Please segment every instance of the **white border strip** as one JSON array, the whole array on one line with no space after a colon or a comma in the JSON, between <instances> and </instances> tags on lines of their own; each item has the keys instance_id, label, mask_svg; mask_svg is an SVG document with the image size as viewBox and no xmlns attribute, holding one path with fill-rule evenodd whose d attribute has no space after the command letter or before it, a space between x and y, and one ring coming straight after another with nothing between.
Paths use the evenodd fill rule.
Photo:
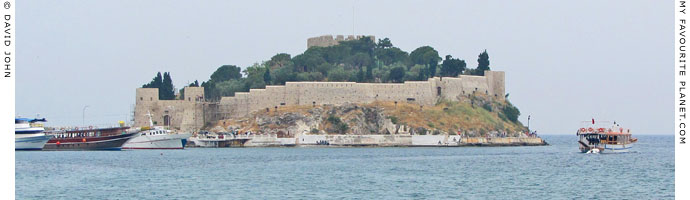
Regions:
<instances>
[{"instance_id":1,"label":"white border strip","mask_svg":"<svg viewBox=\"0 0 690 200\"><path fill-rule=\"evenodd\" d=\"M684 155L688 156L690 141L690 135L687 135L688 125L687 110L687 106L690 102L687 101L690 94L686 87L690 87L688 80L686 65L688 58L687 54L689 39L687 37L690 33L687 26L690 25L688 22L687 13L690 12L690 3L683 0L677 0L674 5L675 15L674 28L675 34L674 45L675 43L674 63L675 83L674 91L675 95L674 100L675 110L674 114L675 130L675 199L686 199L690 198L687 188L689 185L687 179L689 173L686 171L688 167L688 159Z\"/></svg>"},{"instance_id":2,"label":"white border strip","mask_svg":"<svg viewBox=\"0 0 690 200\"><path fill-rule=\"evenodd\" d=\"M16 67L15 62L16 54L15 45L16 37L15 20L16 16L15 11L15 0L2 0L3 6L0 10L2 10L0 14L3 22L2 37L2 47L3 62L2 71L0 75L0 121L1 133L4 138L0 139L1 156L0 158L3 178L1 180L0 195L2 199L15 199L15 163L14 145L13 118L15 114L15 72Z\"/></svg>"}]
</instances>

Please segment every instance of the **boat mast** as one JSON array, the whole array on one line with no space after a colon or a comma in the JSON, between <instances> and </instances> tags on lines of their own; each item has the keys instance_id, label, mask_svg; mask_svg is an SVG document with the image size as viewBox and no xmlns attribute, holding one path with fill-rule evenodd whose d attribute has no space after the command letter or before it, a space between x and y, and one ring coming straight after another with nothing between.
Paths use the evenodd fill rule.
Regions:
<instances>
[{"instance_id":1,"label":"boat mast","mask_svg":"<svg viewBox=\"0 0 690 200\"><path fill-rule=\"evenodd\" d=\"M151 115L150 111L151 110L147 111L147 116L149 117L150 127L153 127L154 125L152 121L152 113Z\"/></svg>"}]
</instances>

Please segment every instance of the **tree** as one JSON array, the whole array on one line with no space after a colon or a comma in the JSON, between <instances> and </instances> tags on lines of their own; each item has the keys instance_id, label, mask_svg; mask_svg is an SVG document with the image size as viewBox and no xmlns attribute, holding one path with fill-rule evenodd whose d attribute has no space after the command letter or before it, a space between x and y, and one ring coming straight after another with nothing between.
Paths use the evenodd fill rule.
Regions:
<instances>
[{"instance_id":1,"label":"tree","mask_svg":"<svg viewBox=\"0 0 690 200\"><path fill-rule=\"evenodd\" d=\"M368 54L360 52L352 56L347 59L348 63L349 64L355 68L353 69L360 69L364 66L372 65L372 61L371 57Z\"/></svg>"},{"instance_id":2,"label":"tree","mask_svg":"<svg viewBox=\"0 0 690 200\"><path fill-rule=\"evenodd\" d=\"M233 80L241 78L242 76L240 72L241 70L240 68L234 65L224 65L220 67L211 75L211 76L209 81L214 82L220 82L229 80Z\"/></svg>"},{"instance_id":3,"label":"tree","mask_svg":"<svg viewBox=\"0 0 690 200\"><path fill-rule=\"evenodd\" d=\"M276 73L272 73L272 78L271 78L273 83L279 85L285 85L285 82L290 81L296 81L297 79L297 75L292 68L286 67L281 67L283 68L279 68L274 72Z\"/></svg>"},{"instance_id":4,"label":"tree","mask_svg":"<svg viewBox=\"0 0 690 200\"><path fill-rule=\"evenodd\" d=\"M315 71L316 67L327 61L320 55L319 54L321 53L309 53L305 52L305 53L298 55L293 58L293 62L296 68L299 72L308 72ZM311 48L307 51L314 51L323 48L316 47L315 48Z\"/></svg>"},{"instance_id":5,"label":"tree","mask_svg":"<svg viewBox=\"0 0 690 200\"><path fill-rule=\"evenodd\" d=\"M165 72L163 76L162 86L159 89L159 96L161 100L171 100L175 99L175 92L171 77L169 72Z\"/></svg>"},{"instance_id":6,"label":"tree","mask_svg":"<svg viewBox=\"0 0 690 200\"><path fill-rule=\"evenodd\" d=\"M357 81L355 82L365 82L365 76L366 76L364 71L363 68L360 68L357 74Z\"/></svg>"},{"instance_id":7,"label":"tree","mask_svg":"<svg viewBox=\"0 0 690 200\"><path fill-rule=\"evenodd\" d=\"M155 77L154 77L152 81L146 84L142 85L142 88L158 88L158 91L159 99L164 100L173 100L175 97L175 92L169 72L165 72L162 76L160 72L159 71Z\"/></svg>"},{"instance_id":8,"label":"tree","mask_svg":"<svg viewBox=\"0 0 690 200\"><path fill-rule=\"evenodd\" d=\"M375 51L375 55L378 60L382 61L384 65L390 65L396 62L402 62L404 63L408 62L408 57L409 57L408 53L396 47L392 47L390 48L380 49L376 49Z\"/></svg>"},{"instance_id":9,"label":"tree","mask_svg":"<svg viewBox=\"0 0 690 200\"><path fill-rule=\"evenodd\" d=\"M478 64L476 72L477 74L475 75L484 75L484 71L489 70L490 70L489 65L490 65L489 56L486 50L483 51L483 52L479 54L478 59Z\"/></svg>"},{"instance_id":10,"label":"tree","mask_svg":"<svg viewBox=\"0 0 690 200\"><path fill-rule=\"evenodd\" d=\"M349 79L350 78L350 74L343 69L341 68L337 68L328 72L328 81L345 81Z\"/></svg>"},{"instance_id":11,"label":"tree","mask_svg":"<svg viewBox=\"0 0 690 200\"><path fill-rule=\"evenodd\" d=\"M383 48L381 49L393 47L393 45L390 40L389 38L385 38L383 39L379 39L378 41L377 48Z\"/></svg>"},{"instance_id":12,"label":"tree","mask_svg":"<svg viewBox=\"0 0 690 200\"><path fill-rule=\"evenodd\" d=\"M409 58L412 63L411 67L415 64L428 65L432 63L436 63L437 64L441 59L438 54L438 52L431 47L429 46L424 46L418 48L411 52Z\"/></svg>"},{"instance_id":13,"label":"tree","mask_svg":"<svg viewBox=\"0 0 690 200\"><path fill-rule=\"evenodd\" d=\"M402 67L396 67L391 70L389 77L392 82L398 83L402 83L405 75L405 69Z\"/></svg>"},{"instance_id":14,"label":"tree","mask_svg":"<svg viewBox=\"0 0 690 200\"><path fill-rule=\"evenodd\" d=\"M266 85L270 85L271 83L271 79L270 68L268 67L266 67L264 75L263 74L263 79Z\"/></svg>"},{"instance_id":15,"label":"tree","mask_svg":"<svg viewBox=\"0 0 690 200\"><path fill-rule=\"evenodd\" d=\"M462 74L466 67L466 64L464 60L459 60L461 59L454 58L453 59L451 55L446 55L446 57L442 64L440 75L446 77L456 77L460 74Z\"/></svg>"},{"instance_id":16,"label":"tree","mask_svg":"<svg viewBox=\"0 0 690 200\"><path fill-rule=\"evenodd\" d=\"M369 82L373 80L373 65L367 65L366 68L366 78L365 76L366 82Z\"/></svg>"},{"instance_id":17,"label":"tree","mask_svg":"<svg viewBox=\"0 0 690 200\"><path fill-rule=\"evenodd\" d=\"M291 55L286 53L281 53L274 55L268 62L268 66L272 69L280 68L287 65L291 62Z\"/></svg>"},{"instance_id":18,"label":"tree","mask_svg":"<svg viewBox=\"0 0 690 200\"><path fill-rule=\"evenodd\" d=\"M511 102L506 101L506 105L503 108L503 112L508 119L513 122L517 122L520 114L520 111L514 106L510 103Z\"/></svg>"},{"instance_id":19,"label":"tree","mask_svg":"<svg viewBox=\"0 0 690 200\"><path fill-rule=\"evenodd\" d=\"M142 88L160 88L163 84L162 76L160 72L157 73L157 74L150 83L146 84L143 85Z\"/></svg>"},{"instance_id":20,"label":"tree","mask_svg":"<svg viewBox=\"0 0 690 200\"><path fill-rule=\"evenodd\" d=\"M436 75L436 71L438 63L438 61L431 61L429 64L428 73L429 71L429 77L434 77Z\"/></svg>"}]
</instances>

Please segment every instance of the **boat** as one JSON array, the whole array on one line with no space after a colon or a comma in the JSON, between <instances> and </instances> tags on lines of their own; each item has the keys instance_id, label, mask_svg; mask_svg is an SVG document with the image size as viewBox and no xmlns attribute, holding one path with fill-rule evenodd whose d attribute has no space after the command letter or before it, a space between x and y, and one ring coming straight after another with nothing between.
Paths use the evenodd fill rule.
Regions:
<instances>
[{"instance_id":1,"label":"boat","mask_svg":"<svg viewBox=\"0 0 690 200\"><path fill-rule=\"evenodd\" d=\"M122 122L120 126L103 128L92 127L84 128L63 129L49 132L46 133L55 137L51 139L44 146L43 150L70 150L68 151L77 150L121 150L123 145L129 140L140 135L139 130L129 130L131 127L124 126Z\"/></svg>"},{"instance_id":2,"label":"boat","mask_svg":"<svg viewBox=\"0 0 690 200\"><path fill-rule=\"evenodd\" d=\"M150 111L146 114L149 118L150 127L140 127L141 135L133 138L124 145L122 149L184 149L188 138L191 137L191 134L176 134L172 131L162 126L154 126L154 125Z\"/></svg>"},{"instance_id":3,"label":"boat","mask_svg":"<svg viewBox=\"0 0 690 200\"><path fill-rule=\"evenodd\" d=\"M592 124L588 126L583 126L577 130L577 136L579 136L579 148L582 153L615 153L628 152L633 146L633 144L637 142L637 138L633 138L630 130L622 127L614 122L613 125L609 125L609 123L605 122L597 124L596 125L592 119Z\"/></svg>"},{"instance_id":4,"label":"boat","mask_svg":"<svg viewBox=\"0 0 690 200\"><path fill-rule=\"evenodd\" d=\"M15 118L15 150L42 150L44 146L53 136L44 134L45 130L43 126L42 122L46 122L45 118L40 119L24 118Z\"/></svg>"},{"instance_id":5,"label":"boat","mask_svg":"<svg viewBox=\"0 0 690 200\"><path fill-rule=\"evenodd\" d=\"M123 149L184 149L188 138L192 135L190 134L175 134L170 130L166 129L162 127L155 127L152 129L147 129L146 127L141 129L141 135L133 138L123 145Z\"/></svg>"},{"instance_id":6,"label":"boat","mask_svg":"<svg viewBox=\"0 0 690 200\"><path fill-rule=\"evenodd\" d=\"M198 147L219 148L226 147L243 147L245 143L252 139L248 136L239 136L234 134L226 133L212 133L204 132L195 135L195 136L190 138L190 142L193 143L193 146Z\"/></svg>"}]
</instances>

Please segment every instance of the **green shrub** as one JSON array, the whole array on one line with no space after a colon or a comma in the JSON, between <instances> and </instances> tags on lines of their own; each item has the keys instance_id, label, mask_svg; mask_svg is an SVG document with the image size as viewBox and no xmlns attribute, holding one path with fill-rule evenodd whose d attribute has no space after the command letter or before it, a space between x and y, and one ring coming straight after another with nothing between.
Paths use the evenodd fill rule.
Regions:
<instances>
[{"instance_id":1,"label":"green shrub","mask_svg":"<svg viewBox=\"0 0 690 200\"><path fill-rule=\"evenodd\" d=\"M492 112L492 107L490 103L486 103L481 106L486 110L490 112Z\"/></svg>"},{"instance_id":2,"label":"green shrub","mask_svg":"<svg viewBox=\"0 0 690 200\"><path fill-rule=\"evenodd\" d=\"M513 122L517 122L520 114L520 111L515 107L511 104L509 103L505 105L503 109L503 113L504 113L506 118Z\"/></svg>"},{"instance_id":3,"label":"green shrub","mask_svg":"<svg viewBox=\"0 0 690 200\"><path fill-rule=\"evenodd\" d=\"M398 118L395 116L389 116L386 118L390 119L393 124L398 124Z\"/></svg>"}]
</instances>

